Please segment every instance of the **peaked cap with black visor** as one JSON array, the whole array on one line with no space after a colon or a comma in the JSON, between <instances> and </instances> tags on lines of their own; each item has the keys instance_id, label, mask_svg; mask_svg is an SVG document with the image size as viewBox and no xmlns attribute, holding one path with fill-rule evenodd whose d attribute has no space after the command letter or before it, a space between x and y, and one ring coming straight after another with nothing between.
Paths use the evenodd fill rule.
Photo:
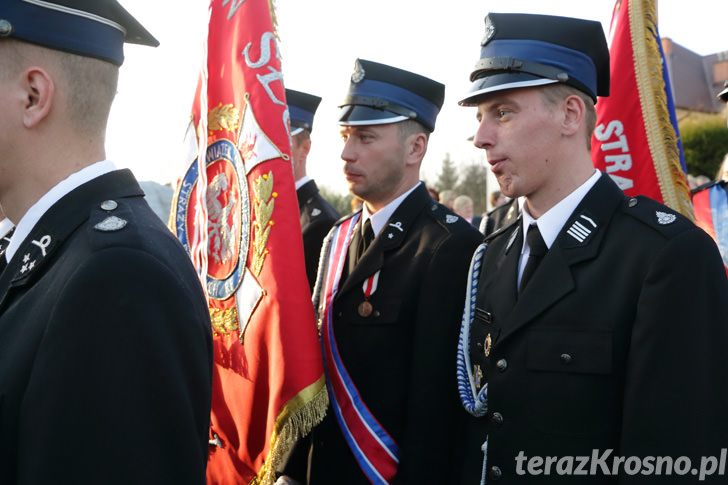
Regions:
<instances>
[{"instance_id":1,"label":"peaked cap with black visor","mask_svg":"<svg viewBox=\"0 0 728 485\"><path fill-rule=\"evenodd\" d=\"M83 56L95 58L120 66L124 61L123 46L125 42L156 47L160 43L115 0L2 0L0 10L0 41L4 38L12 38L49 48Z\"/></svg>"},{"instance_id":2,"label":"peaked cap with black visor","mask_svg":"<svg viewBox=\"0 0 728 485\"><path fill-rule=\"evenodd\" d=\"M481 55L470 76L472 84L469 92L458 104L465 106L476 106L480 95L503 90L560 83L571 86L589 95L596 104L597 96L604 97L609 96L610 67L608 46L601 24L595 21L555 16L528 14L490 13L485 18L485 34L481 43Z\"/></svg>"},{"instance_id":3,"label":"peaked cap with black visor","mask_svg":"<svg viewBox=\"0 0 728 485\"><path fill-rule=\"evenodd\" d=\"M310 133L312 130L315 113L321 101L320 97L306 93L286 88L285 93L290 117L291 135L294 136L306 130Z\"/></svg>"},{"instance_id":4,"label":"peaked cap with black visor","mask_svg":"<svg viewBox=\"0 0 728 485\"><path fill-rule=\"evenodd\" d=\"M342 110L339 116L338 124L344 126L376 125L394 123L410 119L417 121L430 131L434 131L436 119L444 101L445 85L420 75L384 64L357 58L347 95L343 103L339 106Z\"/></svg>"}]
</instances>

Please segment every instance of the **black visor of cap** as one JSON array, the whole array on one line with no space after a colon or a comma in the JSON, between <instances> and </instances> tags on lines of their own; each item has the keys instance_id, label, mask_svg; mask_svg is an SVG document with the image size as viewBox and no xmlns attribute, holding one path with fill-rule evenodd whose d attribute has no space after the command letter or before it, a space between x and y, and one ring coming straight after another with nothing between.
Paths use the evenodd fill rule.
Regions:
<instances>
[{"instance_id":1,"label":"black visor of cap","mask_svg":"<svg viewBox=\"0 0 728 485\"><path fill-rule=\"evenodd\" d=\"M501 72L503 73L494 74L476 79L472 84L469 91L464 99L458 102L462 106L473 106L477 104L477 98L481 95L496 91L519 88L544 85L557 83L557 80L545 78L527 73L517 72Z\"/></svg>"},{"instance_id":2,"label":"black visor of cap","mask_svg":"<svg viewBox=\"0 0 728 485\"><path fill-rule=\"evenodd\" d=\"M341 107L341 111L339 117L339 124L345 126L385 124L398 122L409 118L408 117L385 110L359 105L347 105Z\"/></svg>"}]
</instances>

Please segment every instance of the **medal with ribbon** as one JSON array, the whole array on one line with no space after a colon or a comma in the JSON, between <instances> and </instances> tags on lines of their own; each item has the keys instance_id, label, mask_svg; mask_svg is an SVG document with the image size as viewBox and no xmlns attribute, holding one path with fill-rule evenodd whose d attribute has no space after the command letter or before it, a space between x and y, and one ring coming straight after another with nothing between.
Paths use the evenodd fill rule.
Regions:
<instances>
[{"instance_id":1,"label":"medal with ribbon","mask_svg":"<svg viewBox=\"0 0 728 485\"><path fill-rule=\"evenodd\" d=\"M362 287L365 299L365 300L360 303L357 308L358 313L361 317L366 318L372 315L373 311L373 307L370 301L370 297L377 289L380 272L379 270L373 275L366 279Z\"/></svg>"}]
</instances>

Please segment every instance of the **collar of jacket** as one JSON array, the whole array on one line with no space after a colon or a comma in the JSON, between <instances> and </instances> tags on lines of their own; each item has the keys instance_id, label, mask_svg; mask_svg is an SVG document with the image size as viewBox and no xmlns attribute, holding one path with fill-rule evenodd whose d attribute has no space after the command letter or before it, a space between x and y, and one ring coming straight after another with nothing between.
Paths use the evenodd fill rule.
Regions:
<instances>
[{"instance_id":1,"label":"collar of jacket","mask_svg":"<svg viewBox=\"0 0 728 485\"><path fill-rule=\"evenodd\" d=\"M0 277L0 307L10 288L27 285L46 263L51 260L54 252L80 226L89 219L92 210L98 208L104 201L118 199L124 197L141 196L145 195L129 169L122 169L105 174L80 186L64 196L45 213L34 227Z\"/></svg>"},{"instance_id":2,"label":"collar of jacket","mask_svg":"<svg viewBox=\"0 0 728 485\"><path fill-rule=\"evenodd\" d=\"M499 321L494 321L495 325L501 329L499 339L501 343L575 288L575 284L571 269L573 265L593 258L597 256L609 222L625 195L607 175L603 175L580 203L569 218L557 237L555 242L541 263L539 269L507 314L500 313ZM507 301L510 294L517 292L514 281L516 268L506 267L506 262L512 259L517 261L520 253L514 245L504 241L502 248L512 246L508 255L504 254L506 249L501 249L498 265L508 271L513 270L513 277L505 276L497 269L491 271L484 281L483 291L487 292L487 299L495 303L500 297ZM512 235L512 230L500 232L501 236L510 239ZM519 223L514 230L519 233L515 240L521 240ZM513 288L505 288L513 283Z\"/></svg>"},{"instance_id":3,"label":"collar of jacket","mask_svg":"<svg viewBox=\"0 0 728 485\"><path fill-rule=\"evenodd\" d=\"M339 293L345 293L353 286L361 282L381 269L384 263L384 253L399 248L404 242L410 228L417 217L426 207L438 206L432 199L424 184L419 184L402 202L389 219L384 227L376 237L354 269L345 280Z\"/></svg>"},{"instance_id":4,"label":"collar of jacket","mask_svg":"<svg viewBox=\"0 0 728 485\"><path fill-rule=\"evenodd\" d=\"M299 207L300 210L304 205L312 197L319 193L319 190L314 180L312 179L307 182L297 189L296 191Z\"/></svg>"}]
</instances>

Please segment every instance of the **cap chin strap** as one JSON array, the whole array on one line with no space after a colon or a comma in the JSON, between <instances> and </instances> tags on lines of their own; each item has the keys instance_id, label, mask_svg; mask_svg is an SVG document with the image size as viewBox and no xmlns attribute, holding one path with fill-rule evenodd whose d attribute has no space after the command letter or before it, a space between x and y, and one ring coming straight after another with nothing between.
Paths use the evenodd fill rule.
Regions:
<instances>
[{"instance_id":1,"label":"cap chin strap","mask_svg":"<svg viewBox=\"0 0 728 485\"><path fill-rule=\"evenodd\" d=\"M411 119L417 119L418 117L417 113L410 109L383 99L376 97L356 95L348 95L345 99L343 104L339 106L339 108L350 105L359 105L377 109L385 110L398 115Z\"/></svg>"},{"instance_id":2,"label":"cap chin strap","mask_svg":"<svg viewBox=\"0 0 728 485\"><path fill-rule=\"evenodd\" d=\"M471 82L482 76L484 72L496 70L499 71L511 71L522 72L566 83L569 79L569 75L562 70L546 65L534 62L526 61L511 57L492 57L481 59L475 64L474 69L470 76Z\"/></svg>"}]
</instances>

